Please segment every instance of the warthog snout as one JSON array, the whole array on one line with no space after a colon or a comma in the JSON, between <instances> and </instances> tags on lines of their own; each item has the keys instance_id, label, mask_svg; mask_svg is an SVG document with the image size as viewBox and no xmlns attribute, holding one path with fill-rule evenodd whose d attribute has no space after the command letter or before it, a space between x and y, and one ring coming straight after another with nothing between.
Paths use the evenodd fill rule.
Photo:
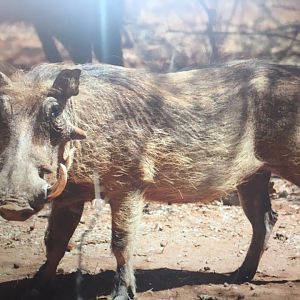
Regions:
<instances>
[{"instance_id":1,"label":"warthog snout","mask_svg":"<svg viewBox=\"0 0 300 300\"><path fill-rule=\"evenodd\" d=\"M7 220L22 221L28 218L43 207L47 199L47 189L48 185L46 181L39 176L38 169L33 166L30 166L26 168L20 163L19 169L14 166L16 165L7 163L3 168L0 174L0 215Z\"/></svg>"},{"instance_id":2,"label":"warthog snout","mask_svg":"<svg viewBox=\"0 0 300 300\"><path fill-rule=\"evenodd\" d=\"M38 179L41 181L36 184L35 190L30 199L27 192L19 195L11 193L8 189L0 195L0 215L4 218L11 221L24 221L37 212L42 209L45 203L55 198L61 194L65 187L67 182L67 171L64 165L60 164L57 181L52 185L47 184L46 181L41 178Z\"/></svg>"},{"instance_id":3,"label":"warthog snout","mask_svg":"<svg viewBox=\"0 0 300 300\"><path fill-rule=\"evenodd\" d=\"M30 198L28 193L17 194L13 193L7 188L5 192L1 191L0 198L0 215L7 220L12 221L23 221L27 219L40 210L44 205L47 199L47 189L48 185L44 184L37 193Z\"/></svg>"}]
</instances>

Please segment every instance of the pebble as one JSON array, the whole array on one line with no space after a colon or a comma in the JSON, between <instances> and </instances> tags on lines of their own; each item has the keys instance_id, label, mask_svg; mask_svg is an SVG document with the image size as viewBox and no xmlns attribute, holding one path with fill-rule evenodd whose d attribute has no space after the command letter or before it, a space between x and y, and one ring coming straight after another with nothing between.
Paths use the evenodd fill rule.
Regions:
<instances>
[{"instance_id":1,"label":"pebble","mask_svg":"<svg viewBox=\"0 0 300 300\"><path fill-rule=\"evenodd\" d=\"M281 233L276 233L274 237L274 239L277 239L284 242L284 241L288 240L288 238L285 234Z\"/></svg>"},{"instance_id":2,"label":"pebble","mask_svg":"<svg viewBox=\"0 0 300 300\"><path fill-rule=\"evenodd\" d=\"M166 247L167 243L165 242L160 242L160 246L162 247Z\"/></svg>"},{"instance_id":3,"label":"pebble","mask_svg":"<svg viewBox=\"0 0 300 300\"><path fill-rule=\"evenodd\" d=\"M222 299L226 300L223 298L212 296L202 294L198 294L197 297L197 299L204 300L224 300Z\"/></svg>"},{"instance_id":4,"label":"pebble","mask_svg":"<svg viewBox=\"0 0 300 300\"><path fill-rule=\"evenodd\" d=\"M14 269L17 269L21 266L17 263L14 263L13 266Z\"/></svg>"},{"instance_id":5,"label":"pebble","mask_svg":"<svg viewBox=\"0 0 300 300\"><path fill-rule=\"evenodd\" d=\"M287 191L283 190L285 191L280 192L278 195L279 198L287 198L288 195Z\"/></svg>"},{"instance_id":6,"label":"pebble","mask_svg":"<svg viewBox=\"0 0 300 300\"><path fill-rule=\"evenodd\" d=\"M75 247L76 249L76 244L75 244L71 242L69 242L66 248L66 252L71 252Z\"/></svg>"}]
</instances>

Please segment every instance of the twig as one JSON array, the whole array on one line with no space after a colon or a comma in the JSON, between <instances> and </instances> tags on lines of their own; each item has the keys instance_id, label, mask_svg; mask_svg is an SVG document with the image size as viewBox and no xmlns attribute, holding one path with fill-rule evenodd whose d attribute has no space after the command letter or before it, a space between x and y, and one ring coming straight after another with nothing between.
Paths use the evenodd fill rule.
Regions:
<instances>
[{"instance_id":1,"label":"twig","mask_svg":"<svg viewBox=\"0 0 300 300\"><path fill-rule=\"evenodd\" d=\"M96 202L95 207L96 207L96 211L91 220L88 229L87 229L82 233L79 246L78 247L79 252L78 261L78 267L77 271L76 282L77 300L83 300L83 299L80 294L80 288L82 280L83 280L81 270L82 270L83 260L83 253L82 249L84 244L84 241L86 237L94 228L98 219L99 219L101 213L105 202L104 200L100 198L100 185L99 176L96 174L94 174L95 199Z\"/></svg>"},{"instance_id":2,"label":"twig","mask_svg":"<svg viewBox=\"0 0 300 300\"><path fill-rule=\"evenodd\" d=\"M214 34L217 35L242 35L259 36L276 37L294 41L295 42L298 44L300 44L300 40L299 39L288 36L281 34L266 32L253 32L243 31L231 32L229 31L225 32L214 31ZM169 33L189 34L192 35L206 35L208 34L207 31L192 31L194 32L188 31L168 30Z\"/></svg>"},{"instance_id":3,"label":"twig","mask_svg":"<svg viewBox=\"0 0 300 300\"><path fill-rule=\"evenodd\" d=\"M199 2L205 11L207 15L208 19L207 28L206 32L209 39L212 51L210 62L211 63L217 60L219 55L218 54L218 49L216 45L216 42L214 29L216 21L216 11L213 9L208 8L204 0L199 0Z\"/></svg>"}]
</instances>

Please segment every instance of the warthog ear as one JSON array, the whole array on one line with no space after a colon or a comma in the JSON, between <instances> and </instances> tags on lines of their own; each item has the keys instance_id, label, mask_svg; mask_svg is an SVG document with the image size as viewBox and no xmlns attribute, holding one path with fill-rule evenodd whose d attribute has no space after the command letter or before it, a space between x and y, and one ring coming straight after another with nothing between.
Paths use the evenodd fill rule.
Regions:
<instances>
[{"instance_id":1,"label":"warthog ear","mask_svg":"<svg viewBox=\"0 0 300 300\"><path fill-rule=\"evenodd\" d=\"M74 96L78 95L79 91L79 79L81 72L81 70L77 69L72 70L68 69L65 69L60 72L56 78L50 91L49 96L53 97L60 101L62 105L65 105L67 100L72 96Z\"/></svg>"},{"instance_id":2,"label":"warthog ear","mask_svg":"<svg viewBox=\"0 0 300 300\"><path fill-rule=\"evenodd\" d=\"M0 72L0 88L3 86L8 85L10 82L10 80L4 73Z\"/></svg>"}]
</instances>

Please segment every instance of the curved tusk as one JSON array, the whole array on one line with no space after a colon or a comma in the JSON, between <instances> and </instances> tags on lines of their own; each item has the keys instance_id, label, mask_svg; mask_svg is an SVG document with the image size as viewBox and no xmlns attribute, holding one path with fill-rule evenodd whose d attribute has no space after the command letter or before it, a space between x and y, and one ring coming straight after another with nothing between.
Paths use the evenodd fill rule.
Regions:
<instances>
[{"instance_id":1,"label":"curved tusk","mask_svg":"<svg viewBox=\"0 0 300 300\"><path fill-rule=\"evenodd\" d=\"M59 172L57 181L52 186L48 188L47 194L48 194L47 200L51 200L59 196L64 190L67 183L67 170L65 165L61 164L59 166Z\"/></svg>"}]
</instances>

